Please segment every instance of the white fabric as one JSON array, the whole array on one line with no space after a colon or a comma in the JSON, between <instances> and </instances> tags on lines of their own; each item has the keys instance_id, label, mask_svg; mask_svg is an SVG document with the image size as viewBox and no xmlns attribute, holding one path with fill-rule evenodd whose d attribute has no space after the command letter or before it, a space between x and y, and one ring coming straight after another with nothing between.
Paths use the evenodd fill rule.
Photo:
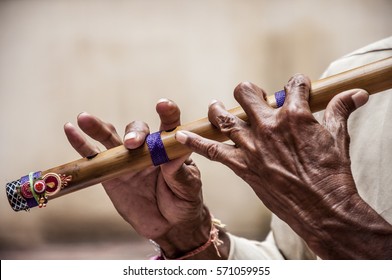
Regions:
<instances>
[{"instance_id":1,"label":"white fabric","mask_svg":"<svg viewBox=\"0 0 392 280\"><path fill-rule=\"evenodd\" d=\"M234 260L259 259L261 260L272 259L280 260L284 259L278 248L275 243L273 236L271 231L264 242L255 241L239 237L229 234L230 242L231 246L230 247L229 259Z\"/></svg>"}]
</instances>

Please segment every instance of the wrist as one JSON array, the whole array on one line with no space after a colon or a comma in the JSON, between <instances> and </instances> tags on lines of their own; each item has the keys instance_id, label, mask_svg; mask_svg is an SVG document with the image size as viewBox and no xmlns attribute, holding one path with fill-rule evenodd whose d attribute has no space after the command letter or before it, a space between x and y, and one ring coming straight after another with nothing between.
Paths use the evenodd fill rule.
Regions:
<instances>
[{"instance_id":1,"label":"wrist","mask_svg":"<svg viewBox=\"0 0 392 280\"><path fill-rule=\"evenodd\" d=\"M391 239L385 236L391 236L392 230L392 226L387 222L368 204L363 200L357 191L354 181L351 176L341 174L333 177L329 177L328 184L324 183L322 187L332 190L317 204L317 208L310 217L312 221L303 223L310 225L309 230L303 232L297 231L304 239L312 250L320 257L324 259L361 259L390 258L391 255L386 254L385 248L392 247ZM367 250L367 243L371 240L372 244L372 250Z\"/></svg>"},{"instance_id":2,"label":"wrist","mask_svg":"<svg viewBox=\"0 0 392 280\"><path fill-rule=\"evenodd\" d=\"M182 222L175 225L163 236L155 239L154 242L158 244L162 253L166 257L170 259L174 259L183 256L192 251L202 246L207 243L210 237L211 225L211 216L207 208L204 206L199 216L193 220Z\"/></svg>"}]
</instances>

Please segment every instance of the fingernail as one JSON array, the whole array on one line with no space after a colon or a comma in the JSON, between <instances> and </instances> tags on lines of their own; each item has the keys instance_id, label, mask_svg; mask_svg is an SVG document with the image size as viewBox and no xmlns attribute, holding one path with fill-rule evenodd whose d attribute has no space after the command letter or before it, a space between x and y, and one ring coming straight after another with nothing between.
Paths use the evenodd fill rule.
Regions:
<instances>
[{"instance_id":1,"label":"fingernail","mask_svg":"<svg viewBox=\"0 0 392 280\"><path fill-rule=\"evenodd\" d=\"M214 99L212 99L209 104L209 107L218 102L218 100Z\"/></svg>"},{"instance_id":2,"label":"fingernail","mask_svg":"<svg viewBox=\"0 0 392 280\"><path fill-rule=\"evenodd\" d=\"M179 143L184 144L186 143L188 137L189 136L184 133L185 132L180 131L177 131L175 135L175 138Z\"/></svg>"},{"instance_id":3,"label":"fingernail","mask_svg":"<svg viewBox=\"0 0 392 280\"><path fill-rule=\"evenodd\" d=\"M80 112L78 116L83 115L90 115L86 112Z\"/></svg>"},{"instance_id":4,"label":"fingernail","mask_svg":"<svg viewBox=\"0 0 392 280\"><path fill-rule=\"evenodd\" d=\"M69 127L69 128L74 127L72 123L68 122L67 121L64 125L64 128Z\"/></svg>"},{"instance_id":5,"label":"fingernail","mask_svg":"<svg viewBox=\"0 0 392 280\"><path fill-rule=\"evenodd\" d=\"M128 140L136 140L138 138L138 134L134 131L130 131L132 132L127 133L124 138L124 142Z\"/></svg>"},{"instance_id":6,"label":"fingernail","mask_svg":"<svg viewBox=\"0 0 392 280\"><path fill-rule=\"evenodd\" d=\"M367 103L368 99L369 99L369 95L367 91L363 90L359 90L358 92L351 96L352 99L357 109L358 108L362 106L366 103Z\"/></svg>"},{"instance_id":7,"label":"fingernail","mask_svg":"<svg viewBox=\"0 0 392 280\"><path fill-rule=\"evenodd\" d=\"M166 98L162 98L158 100L157 103L157 104L162 103L169 103L170 101L170 100Z\"/></svg>"}]
</instances>

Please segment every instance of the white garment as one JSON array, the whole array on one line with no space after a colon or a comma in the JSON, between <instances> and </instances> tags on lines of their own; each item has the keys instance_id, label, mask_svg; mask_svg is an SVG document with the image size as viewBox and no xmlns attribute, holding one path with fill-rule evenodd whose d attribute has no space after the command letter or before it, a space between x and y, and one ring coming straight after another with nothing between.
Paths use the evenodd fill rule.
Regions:
<instances>
[{"instance_id":1,"label":"white garment","mask_svg":"<svg viewBox=\"0 0 392 280\"><path fill-rule=\"evenodd\" d=\"M392 90L388 90L371 96L367 104L350 115L348 128L351 139L350 148L350 155L352 163L352 171L360 196L378 213L392 225ZM304 241L284 222L274 215L271 224L271 231L265 241L261 242L247 240L229 234L231 245L229 259L314 259L318 257L309 249ZM392 36L353 52L332 63L326 71L323 76L330 76L381 59L392 56ZM323 111L314 115L320 121L323 115Z\"/></svg>"}]
</instances>

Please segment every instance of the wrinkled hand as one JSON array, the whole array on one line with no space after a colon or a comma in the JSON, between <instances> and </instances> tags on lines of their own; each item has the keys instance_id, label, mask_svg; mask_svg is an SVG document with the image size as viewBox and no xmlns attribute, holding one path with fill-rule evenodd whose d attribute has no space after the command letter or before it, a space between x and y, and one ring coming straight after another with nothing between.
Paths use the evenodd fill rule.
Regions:
<instances>
[{"instance_id":1,"label":"wrinkled hand","mask_svg":"<svg viewBox=\"0 0 392 280\"><path fill-rule=\"evenodd\" d=\"M207 209L203 206L200 175L199 171L188 155L157 167L151 167L136 173L130 173L115 179L107 181L102 184L118 212L127 222L131 224L140 235L155 241L161 246L167 256L175 257L191 250L205 243L209 236L210 224L210 217ZM106 123L94 116L82 112L77 119L79 128L87 135L103 144L108 149L121 145L124 143L112 124ZM63 128L70 143L81 156L86 157L99 153L99 149L93 144L86 140L82 133L68 122ZM160 130L167 130L172 129L180 125L180 111L176 104L165 99L157 104L156 108L161 120ZM135 121L128 125L125 132L124 144L128 149L133 149L142 145L149 132L148 126L142 122Z\"/></svg>"},{"instance_id":2,"label":"wrinkled hand","mask_svg":"<svg viewBox=\"0 0 392 280\"><path fill-rule=\"evenodd\" d=\"M373 229L377 214L359 197L351 172L349 153L349 137L347 129L347 119L353 111L367 102L369 96L365 91L356 89L347 91L336 96L327 106L323 123L319 124L311 113L308 101L310 89L310 80L303 75L295 75L286 86L286 99L284 105L277 109L271 108L265 100L266 92L251 83L242 83L234 90L235 97L248 116L249 124L229 113L220 101L211 104L209 110L209 121L233 141L234 145L212 141L186 131L177 132L176 139L194 151L210 159L225 164L248 183L268 208L287 223L301 236L305 239L310 247L323 258L335 257L342 258L367 256L362 251L355 256L335 249L339 246L344 248L343 244L349 244L358 230L363 228L362 224L367 221ZM391 233L389 225L389 230L379 234ZM374 240L373 232L368 235Z\"/></svg>"}]
</instances>

